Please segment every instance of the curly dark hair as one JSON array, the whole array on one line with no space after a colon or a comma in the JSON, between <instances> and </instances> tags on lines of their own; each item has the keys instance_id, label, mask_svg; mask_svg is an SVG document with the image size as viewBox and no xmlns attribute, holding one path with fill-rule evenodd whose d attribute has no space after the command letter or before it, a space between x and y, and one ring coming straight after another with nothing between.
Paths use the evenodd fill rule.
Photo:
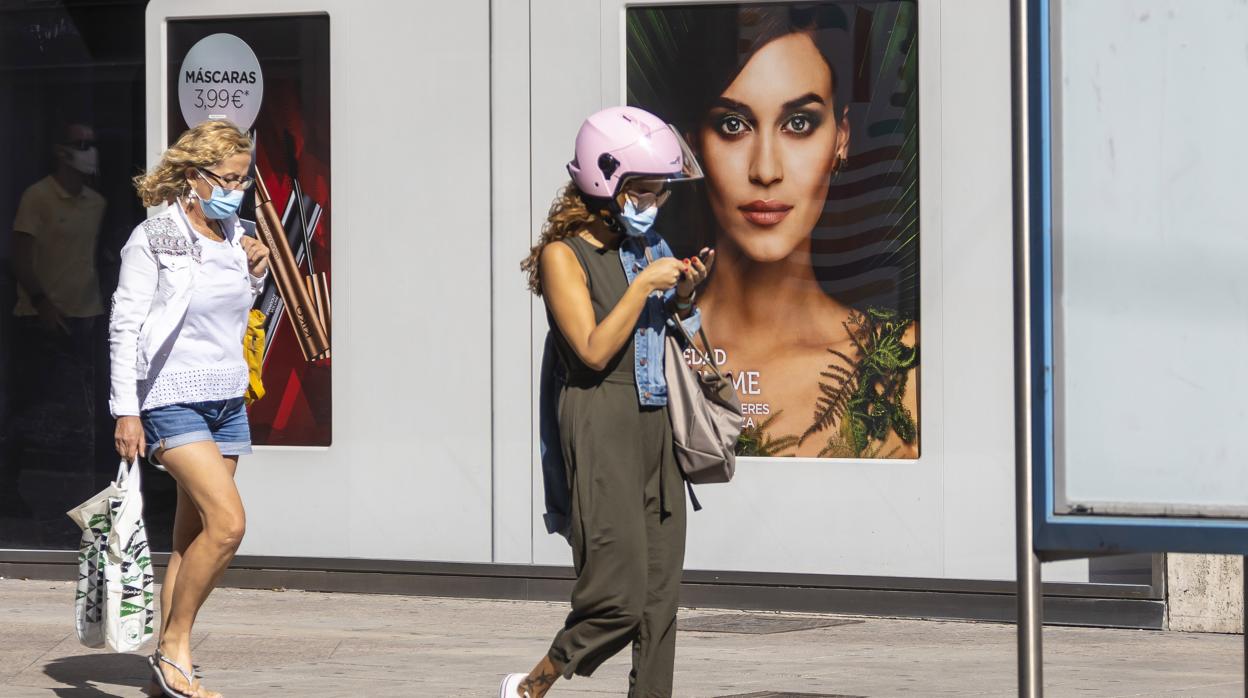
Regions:
<instances>
[{"instance_id":1,"label":"curly dark hair","mask_svg":"<svg viewBox=\"0 0 1248 698\"><path fill-rule=\"evenodd\" d=\"M599 217L587 207L579 190L574 183L570 182L562 188L550 207L547 218L538 241L531 249L530 254L521 263L521 270L526 273L528 289L534 294L540 297L543 293L541 285L540 258L543 251L551 243L573 237L589 227Z\"/></svg>"}]
</instances>

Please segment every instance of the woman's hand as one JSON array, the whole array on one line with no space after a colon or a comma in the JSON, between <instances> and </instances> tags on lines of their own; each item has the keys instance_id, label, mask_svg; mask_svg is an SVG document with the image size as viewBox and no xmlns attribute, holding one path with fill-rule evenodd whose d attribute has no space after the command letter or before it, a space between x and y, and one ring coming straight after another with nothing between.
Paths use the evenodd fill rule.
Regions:
<instances>
[{"instance_id":1,"label":"woman's hand","mask_svg":"<svg viewBox=\"0 0 1248 698\"><path fill-rule=\"evenodd\" d=\"M709 248L703 248L696 257L684 259L682 272L680 280L676 286L677 297L686 299L690 298L696 289L707 277L714 260L714 251Z\"/></svg>"},{"instance_id":2,"label":"woman's hand","mask_svg":"<svg viewBox=\"0 0 1248 698\"><path fill-rule=\"evenodd\" d=\"M145 437L139 416L122 416L117 418L117 422L115 430L115 446L119 455L128 462L132 462L140 454L146 450Z\"/></svg>"},{"instance_id":3,"label":"woman's hand","mask_svg":"<svg viewBox=\"0 0 1248 698\"><path fill-rule=\"evenodd\" d=\"M684 262L671 257L663 257L652 262L638 275L636 281L646 285L650 291L665 291L677 285L686 267Z\"/></svg>"},{"instance_id":4,"label":"woman's hand","mask_svg":"<svg viewBox=\"0 0 1248 698\"><path fill-rule=\"evenodd\" d=\"M247 256L249 271L252 276L258 278L264 275L268 268L268 259L270 252L266 245L257 239L249 236L243 236L240 241L243 249Z\"/></svg>"}]
</instances>

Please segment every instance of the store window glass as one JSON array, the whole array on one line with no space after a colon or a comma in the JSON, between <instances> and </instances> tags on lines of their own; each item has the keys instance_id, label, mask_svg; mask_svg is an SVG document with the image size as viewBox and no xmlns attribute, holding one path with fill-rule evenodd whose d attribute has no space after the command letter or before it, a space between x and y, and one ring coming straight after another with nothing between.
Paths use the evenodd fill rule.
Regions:
<instances>
[{"instance_id":1,"label":"store window glass","mask_svg":"<svg viewBox=\"0 0 1248 698\"><path fill-rule=\"evenodd\" d=\"M144 0L19 1L0 4L0 230L0 455L0 549L74 550L80 532L64 513L102 488L116 474L118 460L112 445L113 424L108 408L107 308L118 276L119 250L135 224L145 216L129 180L145 165ZM155 548L166 549L173 498L173 481L147 470L147 518Z\"/></svg>"}]
</instances>

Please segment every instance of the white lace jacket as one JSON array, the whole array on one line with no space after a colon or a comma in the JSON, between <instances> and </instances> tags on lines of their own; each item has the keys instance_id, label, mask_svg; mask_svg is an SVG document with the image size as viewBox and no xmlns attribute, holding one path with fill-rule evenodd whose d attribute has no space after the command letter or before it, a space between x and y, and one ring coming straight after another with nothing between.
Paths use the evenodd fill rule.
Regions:
<instances>
[{"instance_id":1,"label":"white lace jacket","mask_svg":"<svg viewBox=\"0 0 1248 698\"><path fill-rule=\"evenodd\" d=\"M201 247L180 206L175 203L138 225L123 248L119 284L113 297L109 333L111 372L110 411L114 417L140 414L139 381L148 378L148 369L159 352L167 353L172 345L171 341L187 310L199 268ZM239 248L244 229L236 216L223 221L224 226L233 226L232 244ZM262 291L267 275L250 278L253 297Z\"/></svg>"}]
</instances>

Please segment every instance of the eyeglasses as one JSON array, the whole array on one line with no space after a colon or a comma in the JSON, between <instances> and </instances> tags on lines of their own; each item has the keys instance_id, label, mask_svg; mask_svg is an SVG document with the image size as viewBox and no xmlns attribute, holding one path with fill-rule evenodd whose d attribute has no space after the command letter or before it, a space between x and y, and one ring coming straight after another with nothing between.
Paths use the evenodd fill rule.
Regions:
<instances>
[{"instance_id":1,"label":"eyeglasses","mask_svg":"<svg viewBox=\"0 0 1248 698\"><path fill-rule=\"evenodd\" d=\"M80 151L85 151L96 146L96 140L71 140L60 143L61 146L67 148Z\"/></svg>"},{"instance_id":2,"label":"eyeglasses","mask_svg":"<svg viewBox=\"0 0 1248 698\"><path fill-rule=\"evenodd\" d=\"M197 168L202 172L206 173L211 176L225 188L236 190L248 190L254 183L254 177L250 176L237 177L236 175L223 176L205 168Z\"/></svg>"},{"instance_id":3,"label":"eyeglasses","mask_svg":"<svg viewBox=\"0 0 1248 698\"><path fill-rule=\"evenodd\" d=\"M655 206L662 206L670 195L671 191L664 188L657 192L643 192L627 190L624 192L624 196L631 200L638 211L643 211Z\"/></svg>"}]
</instances>

